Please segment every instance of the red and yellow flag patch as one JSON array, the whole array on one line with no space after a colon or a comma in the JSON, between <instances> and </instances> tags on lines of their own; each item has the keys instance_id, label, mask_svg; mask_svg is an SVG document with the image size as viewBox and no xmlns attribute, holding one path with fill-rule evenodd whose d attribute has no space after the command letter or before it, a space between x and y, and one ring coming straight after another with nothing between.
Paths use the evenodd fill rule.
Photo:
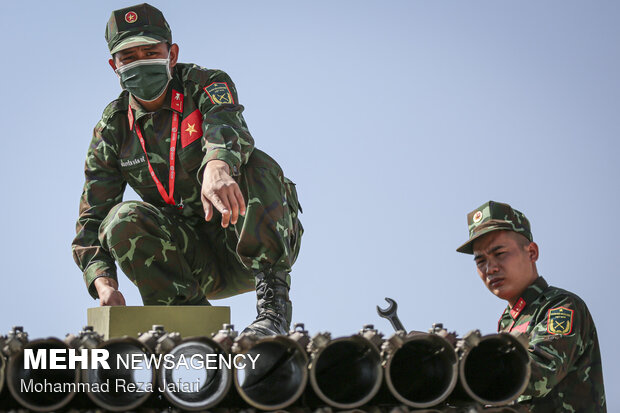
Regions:
<instances>
[{"instance_id":1,"label":"red and yellow flag patch","mask_svg":"<svg viewBox=\"0 0 620 413\"><path fill-rule=\"evenodd\" d=\"M547 331L552 334L559 335L567 335L571 333L573 324L573 318L574 310L569 309L565 307L558 307L550 309L548 313L547 326Z\"/></svg>"},{"instance_id":2,"label":"red and yellow flag patch","mask_svg":"<svg viewBox=\"0 0 620 413\"><path fill-rule=\"evenodd\" d=\"M199 110L197 109L189 115L183 119L181 126L181 144L182 148L184 148L198 139L202 137L203 133L202 128L202 116Z\"/></svg>"}]
</instances>

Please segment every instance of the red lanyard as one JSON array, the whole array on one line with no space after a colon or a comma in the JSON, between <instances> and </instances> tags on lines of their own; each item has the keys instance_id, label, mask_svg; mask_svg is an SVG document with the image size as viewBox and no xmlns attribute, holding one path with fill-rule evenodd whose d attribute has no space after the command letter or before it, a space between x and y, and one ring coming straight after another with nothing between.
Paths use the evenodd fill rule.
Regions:
<instances>
[{"instance_id":1,"label":"red lanyard","mask_svg":"<svg viewBox=\"0 0 620 413\"><path fill-rule=\"evenodd\" d=\"M178 206L174 200L175 166L175 154L177 141L180 133L178 129L179 117L177 113L173 111L171 134L169 162L170 162L169 173L169 193L166 193L165 188L157 177L148 157L144 138L137 122L135 122L135 129L144 152L150 174L157 187L158 190L164 201L168 204L173 205L182 210L182 204ZM133 111L129 107L130 119L133 124Z\"/></svg>"}]
</instances>

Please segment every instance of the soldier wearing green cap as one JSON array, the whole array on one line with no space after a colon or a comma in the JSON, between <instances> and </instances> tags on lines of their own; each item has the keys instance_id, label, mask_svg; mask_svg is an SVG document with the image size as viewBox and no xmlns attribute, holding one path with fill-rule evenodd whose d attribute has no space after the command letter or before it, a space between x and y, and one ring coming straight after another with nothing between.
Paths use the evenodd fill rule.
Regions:
<instances>
[{"instance_id":1,"label":"soldier wearing green cap","mask_svg":"<svg viewBox=\"0 0 620 413\"><path fill-rule=\"evenodd\" d=\"M498 326L498 332L519 332L528 335L532 371L528 387L518 401L534 412L606 412L605 398L601 360L596 328L586 305L576 294L551 286L538 274L536 265L539 255L538 245L534 242L529 221L524 214L507 204L490 201L468 214L469 240L456 250L463 253L473 254L479 276L491 292L498 297L507 301L508 305L501 317Z\"/></svg>"},{"instance_id":2,"label":"soldier wearing green cap","mask_svg":"<svg viewBox=\"0 0 620 413\"><path fill-rule=\"evenodd\" d=\"M118 289L116 263L138 288L145 305L209 305L208 299L226 297L256 289L258 318L244 331L264 335L287 333L291 321L292 307L289 297L291 267L297 258L303 229L298 217L300 209L294 184L284 176L281 168L271 157L256 148L243 116L235 86L227 74L222 71L177 62L180 47L172 42L171 31L162 13L148 3L113 11L107 25L105 35L112 58L108 62L119 78L123 92L107 106L95 128L86 158L84 187L80 203L77 233L72 245L74 258L83 273L88 291L104 305L125 305L124 297ZM143 200L121 202L128 183Z\"/></svg>"}]
</instances>

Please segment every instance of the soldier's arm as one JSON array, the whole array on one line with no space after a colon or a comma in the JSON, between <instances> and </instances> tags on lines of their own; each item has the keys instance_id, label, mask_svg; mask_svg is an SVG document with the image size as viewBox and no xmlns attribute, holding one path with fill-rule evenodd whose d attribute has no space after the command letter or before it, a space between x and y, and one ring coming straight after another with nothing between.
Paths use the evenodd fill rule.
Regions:
<instances>
[{"instance_id":1,"label":"soldier's arm","mask_svg":"<svg viewBox=\"0 0 620 413\"><path fill-rule=\"evenodd\" d=\"M552 303L544 313L544 318L539 321L530 333L529 350L531 361L531 375L529 385L519 400L526 400L532 397L538 398L546 396L567 374L571 369L575 362L585 351L585 337L591 326L591 320L587 315L587 311L584 304L576 301L569 297L565 297Z\"/></svg>"},{"instance_id":2,"label":"soldier's arm","mask_svg":"<svg viewBox=\"0 0 620 413\"><path fill-rule=\"evenodd\" d=\"M76 225L76 236L72 244L73 257L76 263L83 272L83 277L89 292L93 298L98 298L97 290L94 281L100 277L107 277L117 282L115 261L107 251L101 246L98 235L101 223L113 206L121 202L126 184L118 169L117 152L113 145L104 139L105 129L103 122L99 122L95 128L85 163L85 182L80 200L79 215Z\"/></svg>"},{"instance_id":3,"label":"soldier's arm","mask_svg":"<svg viewBox=\"0 0 620 413\"><path fill-rule=\"evenodd\" d=\"M202 185L201 198L207 222L212 218L214 207L222 214L221 227L227 227L229 223L236 224L239 215L245 215L245 201L237 183L232 177L240 175L241 168L248 160L254 148L254 140L250 134L242 114L244 107L239 104L235 85L227 74L221 71L209 71L190 68L187 79L193 82L192 98L202 115L203 136L201 142L204 156L196 178Z\"/></svg>"},{"instance_id":4,"label":"soldier's arm","mask_svg":"<svg viewBox=\"0 0 620 413\"><path fill-rule=\"evenodd\" d=\"M198 174L198 179L202 181L202 171L207 163L212 160L222 160L229 166L230 174L234 176L239 175L241 166L246 163L254 148L254 142L242 114L244 107L238 103L238 99L236 87L228 75L221 71L214 71L207 80L200 83L200 89L196 91L194 98L203 117L203 132L202 145L205 156Z\"/></svg>"}]
</instances>

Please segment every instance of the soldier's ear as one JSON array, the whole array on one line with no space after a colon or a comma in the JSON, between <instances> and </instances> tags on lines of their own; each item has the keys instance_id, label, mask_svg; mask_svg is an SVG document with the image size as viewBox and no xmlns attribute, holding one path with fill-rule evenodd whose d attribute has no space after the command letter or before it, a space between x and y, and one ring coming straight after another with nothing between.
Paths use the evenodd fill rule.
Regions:
<instances>
[{"instance_id":1,"label":"soldier's ear","mask_svg":"<svg viewBox=\"0 0 620 413\"><path fill-rule=\"evenodd\" d=\"M110 66L111 66L114 71L116 71L117 67L116 66L113 58L110 58L108 62Z\"/></svg>"},{"instance_id":2,"label":"soldier's ear","mask_svg":"<svg viewBox=\"0 0 620 413\"><path fill-rule=\"evenodd\" d=\"M170 60L170 66L171 68L175 66L177 62L179 53L179 49L178 45L175 43L170 46L169 54Z\"/></svg>"},{"instance_id":3,"label":"soldier's ear","mask_svg":"<svg viewBox=\"0 0 620 413\"><path fill-rule=\"evenodd\" d=\"M538 260L539 254L539 249L538 245L534 242L532 242L525 248L527 248L528 256L531 262L534 263Z\"/></svg>"}]
</instances>

